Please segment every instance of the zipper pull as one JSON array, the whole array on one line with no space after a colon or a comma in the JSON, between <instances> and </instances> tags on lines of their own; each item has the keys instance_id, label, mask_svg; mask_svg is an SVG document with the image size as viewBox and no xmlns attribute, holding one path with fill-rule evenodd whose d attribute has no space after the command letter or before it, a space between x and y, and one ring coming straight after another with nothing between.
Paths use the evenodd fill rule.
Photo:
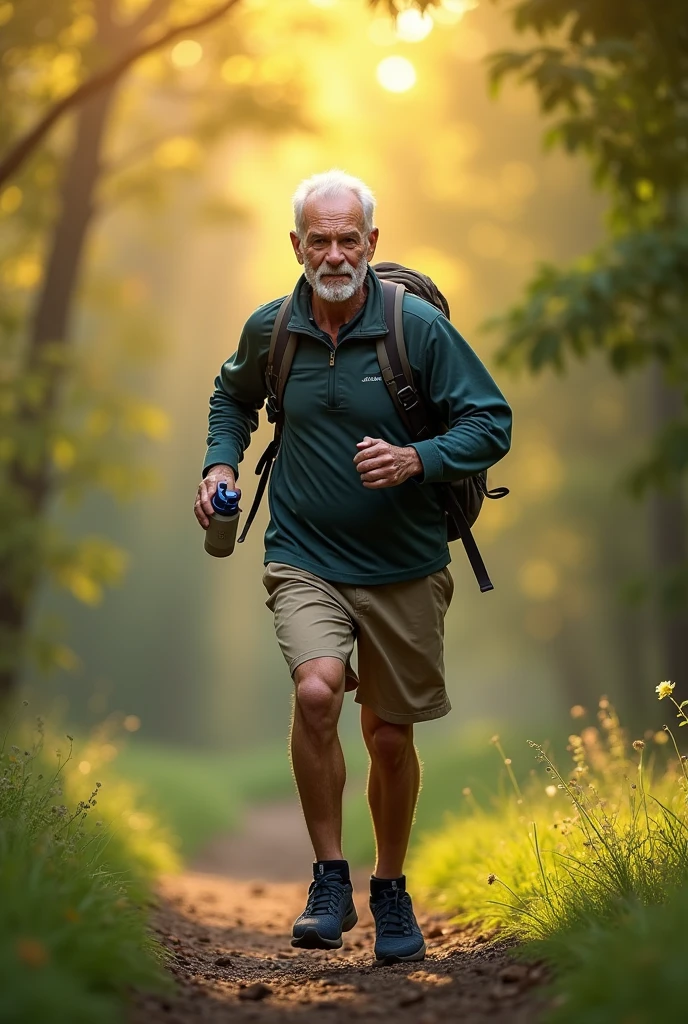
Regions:
<instances>
[{"instance_id":1,"label":"zipper pull","mask_svg":"<svg viewBox=\"0 0 688 1024\"><path fill-rule=\"evenodd\" d=\"M335 352L333 349L330 353L329 364L330 367L334 366L335 356Z\"/></svg>"}]
</instances>

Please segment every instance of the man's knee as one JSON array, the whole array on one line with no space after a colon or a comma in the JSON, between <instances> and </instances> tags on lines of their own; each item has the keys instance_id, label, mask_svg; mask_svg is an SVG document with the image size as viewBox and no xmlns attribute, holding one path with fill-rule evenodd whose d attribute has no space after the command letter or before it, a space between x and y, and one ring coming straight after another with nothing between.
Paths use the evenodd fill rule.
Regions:
<instances>
[{"instance_id":1,"label":"man's knee","mask_svg":"<svg viewBox=\"0 0 688 1024\"><path fill-rule=\"evenodd\" d=\"M382 722L371 730L366 738L369 751L372 758L383 767L393 769L399 768L413 752L413 730L412 726L394 724Z\"/></svg>"},{"instance_id":2,"label":"man's knee","mask_svg":"<svg viewBox=\"0 0 688 1024\"><path fill-rule=\"evenodd\" d=\"M340 668L333 666L310 666L307 662L297 670L294 676L296 705L302 717L307 724L321 728L336 725L341 707L344 676L344 666L338 663Z\"/></svg>"}]
</instances>

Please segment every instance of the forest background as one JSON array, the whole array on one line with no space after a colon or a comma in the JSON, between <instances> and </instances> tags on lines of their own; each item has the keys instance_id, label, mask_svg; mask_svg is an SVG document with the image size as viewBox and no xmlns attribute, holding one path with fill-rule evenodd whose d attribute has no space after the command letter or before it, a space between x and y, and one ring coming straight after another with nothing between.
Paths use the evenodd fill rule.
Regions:
<instances>
[{"instance_id":1,"label":"forest background","mask_svg":"<svg viewBox=\"0 0 688 1024\"><path fill-rule=\"evenodd\" d=\"M452 549L456 594L447 621L447 674L453 714L425 730L421 743L466 743L506 720L517 733L608 694L628 719L645 723L653 680L686 676L684 589L685 518L680 477L653 461L653 441L683 407L680 373L666 379L646 356L608 359L610 346L579 345L590 358L565 362L566 374L530 374L525 363L559 362L564 325L542 346L524 308L505 317L543 263L565 268L629 222L651 218L657 193L648 169L633 169L628 189L640 214L593 187L588 160L542 144L558 101L529 87L508 76L495 99L489 92L485 58L497 51L524 47L502 5L454 0L392 24L385 6L349 0L239 0L209 28L185 31L137 62L119 82L61 121L0 188L0 284L2 295L3 390L0 453L10 486L3 497L3 686L21 690L37 709L85 729L114 713L149 747L245 753L260 745L283 744L289 714L290 688L260 584L265 506L248 540L226 563L205 556L192 509L204 448L208 399L213 380L252 308L292 288L297 272L288 241L291 192L303 176L337 165L367 180L378 197L379 256L429 272L450 300L453 321L492 369L515 410L514 448L491 478L512 488L509 499L486 508L475 531L497 586L494 594L479 595L460 548ZM3 149L111 55L125 52L132 24L144 40L202 16L212 4L153 5L68 2L14 5L2 0L0 20ZM269 434L264 421L240 469L245 501L252 493L252 467ZM356 715L349 704L343 728L353 737ZM547 314L560 313L566 302L553 295ZM594 151L589 137L568 143ZM598 185L610 183L597 160Z\"/></svg>"}]
</instances>

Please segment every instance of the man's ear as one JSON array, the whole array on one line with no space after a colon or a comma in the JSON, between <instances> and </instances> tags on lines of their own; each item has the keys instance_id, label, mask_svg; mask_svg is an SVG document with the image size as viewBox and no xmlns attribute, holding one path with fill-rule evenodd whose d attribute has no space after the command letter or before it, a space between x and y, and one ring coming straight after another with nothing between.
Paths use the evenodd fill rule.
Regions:
<instances>
[{"instance_id":1,"label":"man's ear","mask_svg":"<svg viewBox=\"0 0 688 1024\"><path fill-rule=\"evenodd\" d=\"M304 257L301 248L301 241L299 237L295 232L291 231L290 236L291 241L297 260L302 266L304 262Z\"/></svg>"},{"instance_id":2,"label":"man's ear","mask_svg":"<svg viewBox=\"0 0 688 1024\"><path fill-rule=\"evenodd\" d=\"M374 228L368 236L368 253L367 258L368 262L372 261L375 253L377 244L379 237L379 228Z\"/></svg>"}]
</instances>

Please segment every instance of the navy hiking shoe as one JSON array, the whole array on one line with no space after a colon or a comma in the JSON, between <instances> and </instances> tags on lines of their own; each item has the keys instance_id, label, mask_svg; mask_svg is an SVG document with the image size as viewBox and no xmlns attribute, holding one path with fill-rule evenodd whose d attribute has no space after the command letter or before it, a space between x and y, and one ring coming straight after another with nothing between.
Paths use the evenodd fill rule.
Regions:
<instances>
[{"instance_id":1,"label":"navy hiking shoe","mask_svg":"<svg viewBox=\"0 0 688 1024\"><path fill-rule=\"evenodd\" d=\"M353 928L358 919L352 896L353 889L349 877L348 863L344 861L320 861L313 865L314 879L309 888L307 904L303 914L294 922L291 946L309 949L336 949L342 947L342 932Z\"/></svg>"},{"instance_id":2,"label":"navy hiking shoe","mask_svg":"<svg viewBox=\"0 0 688 1024\"><path fill-rule=\"evenodd\" d=\"M405 890L405 875L397 879L391 880L371 878L371 889L370 908L376 924L375 958L381 965L388 965L401 962L424 960L426 949L424 938L414 915L411 898Z\"/></svg>"}]
</instances>

